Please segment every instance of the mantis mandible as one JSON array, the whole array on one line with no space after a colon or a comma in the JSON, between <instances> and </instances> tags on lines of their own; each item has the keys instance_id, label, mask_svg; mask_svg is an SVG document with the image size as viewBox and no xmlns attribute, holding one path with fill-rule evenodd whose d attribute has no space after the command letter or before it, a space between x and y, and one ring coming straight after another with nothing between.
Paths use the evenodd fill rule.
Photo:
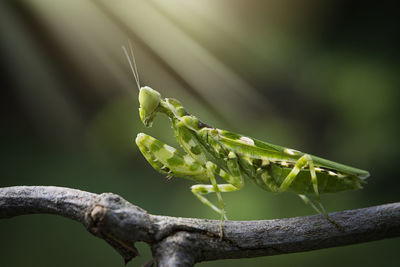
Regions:
<instances>
[{"instance_id":1,"label":"mantis mandible","mask_svg":"<svg viewBox=\"0 0 400 267\"><path fill-rule=\"evenodd\" d=\"M351 167L295 150L272 144L239 134L209 126L187 112L177 99L169 98L162 98L159 92L147 86L141 88L132 46L130 49L132 60L129 55L127 49L123 47L124 52L127 57L139 90L140 118L146 127L151 127L153 120L158 113L164 113L169 119L177 140L184 152L165 144L151 136L141 133L137 134L136 143L143 155L155 170L169 177L179 177L192 180L199 184L191 186L191 191L199 200L221 216L220 230L222 235L222 224L226 217L223 199L221 193L237 191L243 187L245 178L252 180L257 185L266 191L276 193L288 191L296 194L319 213L329 218L320 200L320 194L359 189L369 175L367 171ZM210 193L215 193L219 204L218 208L204 196ZM226 183L218 185L215 176L221 177ZM314 201L310 199L309 195L315 195Z\"/></svg>"}]
</instances>

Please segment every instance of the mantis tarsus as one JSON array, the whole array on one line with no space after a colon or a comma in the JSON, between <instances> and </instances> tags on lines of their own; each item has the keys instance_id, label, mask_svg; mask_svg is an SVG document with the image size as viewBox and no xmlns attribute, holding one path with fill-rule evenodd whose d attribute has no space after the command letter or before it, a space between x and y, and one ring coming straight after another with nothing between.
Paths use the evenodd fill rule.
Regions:
<instances>
[{"instance_id":1,"label":"mantis tarsus","mask_svg":"<svg viewBox=\"0 0 400 267\"><path fill-rule=\"evenodd\" d=\"M169 118L177 140L184 152L178 150L142 132L137 135L136 142L140 150L149 163L159 172L170 177L180 177L192 180L198 183L190 188L193 194L203 203L210 207L221 216L221 226L226 217L221 193L239 190L244 186L244 178L248 178L266 191L275 193L289 191L299 195L305 203L309 204L319 213L327 214L320 201L320 194L329 193L362 188L361 185L370 174L366 171L341 164L295 150L272 144L232 132L215 128L204 123L194 116L189 114L177 100L170 98L162 98L159 92L147 86L141 88L135 61L131 47L132 61L125 47L123 48L128 60L139 90L139 112L141 121L149 128L157 113L164 113ZM220 207L213 204L203 195L216 193ZM227 182L221 185L216 182L215 175L220 177ZM315 201L311 200L307 195L315 195Z\"/></svg>"}]
</instances>

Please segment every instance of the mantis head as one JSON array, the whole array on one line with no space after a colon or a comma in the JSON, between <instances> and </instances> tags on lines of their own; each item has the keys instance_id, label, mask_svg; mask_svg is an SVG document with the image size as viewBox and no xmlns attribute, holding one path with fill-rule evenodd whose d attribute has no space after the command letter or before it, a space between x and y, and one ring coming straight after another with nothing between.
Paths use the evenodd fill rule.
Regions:
<instances>
[{"instance_id":1,"label":"mantis head","mask_svg":"<svg viewBox=\"0 0 400 267\"><path fill-rule=\"evenodd\" d=\"M145 126L150 127L155 116L158 105L159 106L161 99L160 93L153 89L147 86L142 87L140 86L139 75L138 73L132 45L129 42L130 56L125 46L121 46L126 56L133 75L135 79L137 87L139 90L139 102L140 104L139 113L141 121L143 122Z\"/></svg>"},{"instance_id":2,"label":"mantis head","mask_svg":"<svg viewBox=\"0 0 400 267\"><path fill-rule=\"evenodd\" d=\"M143 122L145 126L150 127L155 116L159 105L161 100L161 96L160 93L153 89L147 86L145 86L140 88L139 95L139 105L140 103L139 113L141 121Z\"/></svg>"}]
</instances>

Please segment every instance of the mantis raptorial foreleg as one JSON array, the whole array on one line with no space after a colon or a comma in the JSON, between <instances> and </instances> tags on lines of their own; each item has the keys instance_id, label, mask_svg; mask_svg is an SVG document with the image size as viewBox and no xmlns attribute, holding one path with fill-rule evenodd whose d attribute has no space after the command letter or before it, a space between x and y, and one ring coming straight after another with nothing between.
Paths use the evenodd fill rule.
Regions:
<instances>
[{"instance_id":1,"label":"mantis raptorial foreleg","mask_svg":"<svg viewBox=\"0 0 400 267\"><path fill-rule=\"evenodd\" d=\"M185 154L178 150L161 142L158 140L148 135L142 133L137 135L136 142L142 153L155 169L161 173L166 174L170 176L177 176L187 178L191 178L194 180L208 180L205 170L201 164L197 162L189 155Z\"/></svg>"}]
</instances>

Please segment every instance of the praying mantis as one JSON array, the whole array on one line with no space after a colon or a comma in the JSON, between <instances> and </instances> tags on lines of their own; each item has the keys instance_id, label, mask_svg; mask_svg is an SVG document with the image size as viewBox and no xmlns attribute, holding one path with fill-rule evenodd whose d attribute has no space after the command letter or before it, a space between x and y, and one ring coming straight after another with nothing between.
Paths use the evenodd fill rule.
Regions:
<instances>
[{"instance_id":1,"label":"praying mantis","mask_svg":"<svg viewBox=\"0 0 400 267\"><path fill-rule=\"evenodd\" d=\"M243 188L245 178L249 179L267 192L278 193L288 191L296 194L320 214L324 214L329 219L327 213L320 200L320 195L326 193L333 193L348 190L361 189L365 179L369 176L369 172L328 160L292 149L272 144L239 134L209 126L187 112L178 100L171 98L162 98L159 92L147 86L141 87L132 47L130 47L131 58L126 48L122 47L127 58L139 91L139 116L145 126L151 127L153 120L158 113L164 113L169 119L177 140L183 150L183 152L143 133L139 133L136 138L136 143L142 154L154 169L168 177L179 177L191 180L197 183L191 187L192 193L203 203L220 215L221 221L221 233L223 223L226 219L225 208L221 193L237 191ZM210 193L215 193L218 200L219 206L215 205L204 196ZM224 184L217 183L216 175L225 180ZM314 201L309 197L313 195Z\"/></svg>"}]
</instances>

